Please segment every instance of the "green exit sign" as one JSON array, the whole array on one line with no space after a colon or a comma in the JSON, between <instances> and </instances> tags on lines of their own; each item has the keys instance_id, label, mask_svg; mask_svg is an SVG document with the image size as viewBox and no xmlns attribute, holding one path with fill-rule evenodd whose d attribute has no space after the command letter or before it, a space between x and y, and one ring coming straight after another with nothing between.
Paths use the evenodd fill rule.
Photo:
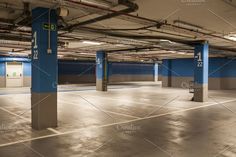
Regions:
<instances>
[{"instance_id":1,"label":"green exit sign","mask_svg":"<svg viewBox=\"0 0 236 157\"><path fill-rule=\"evenodd\" d=\"M43 29L48 30L50 29L52 31L56 31L56 25L54 24L50 24L50 27L48 23L44 23L43 25Z\"/></svg>"}]
</instances>

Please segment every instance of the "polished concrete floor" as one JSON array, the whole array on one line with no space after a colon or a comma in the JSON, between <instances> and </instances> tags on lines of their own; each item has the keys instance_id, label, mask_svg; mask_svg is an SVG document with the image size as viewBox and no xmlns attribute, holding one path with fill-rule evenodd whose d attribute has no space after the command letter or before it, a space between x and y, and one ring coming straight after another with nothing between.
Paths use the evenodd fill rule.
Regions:
<instances>
[{"instance_id":1,"label":"polished concrete floor","mask_svg":"<svg viewBox=\"0 0 236 157\"><path fill-rule=\"evenodd\" d=\"M210 97L209 102L201 103L191 102L192 95L185 89L161 88L160 84L152 82L141 83L130 83L110 85L108 92L96 92L94 86L84 86L74 85L60 86L58 94L58 114L59 120L57 128L50 128L40 131L32 130L30 126L31 107L30 100L29 88L5 89L0 89L0 157L96 157L204 157L236 157L236 91L210 91Z\"/></svg>"}]
</instances>

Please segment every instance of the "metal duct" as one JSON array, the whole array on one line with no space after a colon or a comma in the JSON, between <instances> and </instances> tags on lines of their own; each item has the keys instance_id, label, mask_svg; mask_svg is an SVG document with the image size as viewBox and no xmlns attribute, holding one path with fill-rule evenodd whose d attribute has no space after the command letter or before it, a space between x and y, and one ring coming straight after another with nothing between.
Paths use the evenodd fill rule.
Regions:
<instances>
[{"instance_id":1,"label":"metal duct","mask_svg":"<svg viewBox=\"0 0 236 157\"><path fill-rule=\"evenodd\" d=\"M129 8L118 11L115 11L112 13L92 19L82 22L72 25L64 29L67 30L72 31L72 30L77 28L78 27L90 24L101 21L112 18L119 16L123 14L127 14L135 11L138 10L138 5L134 3L129 1L130 0L120 0L117 2L121 5L127 6ZM70 2L74 3L81 4L81 2L76 2L72 0L67 0ZM87 4L82 4L85 5Z\"/></svg>"}]
</instances>

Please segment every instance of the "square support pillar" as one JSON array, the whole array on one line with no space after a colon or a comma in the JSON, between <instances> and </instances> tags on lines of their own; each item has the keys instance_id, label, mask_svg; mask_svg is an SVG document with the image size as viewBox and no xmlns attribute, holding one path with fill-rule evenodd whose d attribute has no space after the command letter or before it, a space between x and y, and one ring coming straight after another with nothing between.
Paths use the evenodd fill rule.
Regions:
<instances>
[{"instance_id":1,"label":"square support pillar","mask_svg":"<svg viewBox=\"0 0 236 157\"><path fill-rule=\"evenodd\" d=\"M158 67L159 69L158 64L159 63L155 63L154 66L154 82L158 82Z\"/></svg>"},{"instance_id":2,"label":"square support pillar","mask_svg":"<svg viewBox=\"0 0 236 157\"><path fill-rule=\"evenodd\" d=\"M207 42L203 42L205 43L200 43L196 45L195 44L194 59L194 101L199 102L204 102L208 100L208 76L209 58L209 47Z\"/></svg>"},{"instance_id":3,"label":"square support pillar","mask_svg":"<svg viewBox=\"0 0 236 157\"><path fill-rule=\"evenodd\" d=\"M165 59L164 61L163 59L162 68L162 86L165 87L171 87L172 85L172 60L170 59Z\"/></svg>"},{"instance_id":4,"label":"square support pillar","mask_svg":"<svg viewBox=\"0 0 236 157\"><path fill-rule=\"evenodd\" d=\"M31 98L32 120L32 128L39 130L57 126L57 78L58 72L57 49L57 16L56 11L47 8L43 8L39 7L32 10L32 79Z\"/></svg>"},{"instance_id":5,"label":"square support pillar","mask_svg":"<svg viewBox=\"0 0 236 157\"><path fill-rule=\"evenodd\" d=\"M108 75L108 62L107 53L106 53L103 51L98 51L96 55L96 90L99 91L107 91Z\"/></svg>"}]
</instances>

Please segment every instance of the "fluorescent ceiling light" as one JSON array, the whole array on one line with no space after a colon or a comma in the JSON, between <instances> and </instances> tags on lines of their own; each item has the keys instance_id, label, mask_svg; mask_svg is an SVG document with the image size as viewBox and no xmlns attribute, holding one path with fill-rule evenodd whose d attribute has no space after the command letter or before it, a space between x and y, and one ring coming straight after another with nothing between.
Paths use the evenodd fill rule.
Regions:
<instances>
[{"instance_id":1,"label":"fluorescent ceiling light","mask_svg":"<svg viewBox=\"0 0 236 157\"><path fill-rule=\"evenodd\" d=\"M177 52L177 53L182 55L186 54L186 52Z\"/></svg>"},{"instance_id":2,"label":"fluorescent ceiling light","mask_svg":"<svg viewBox=\"0 0 236 157\"><path fill-rule=\"evenodd\" d=\"M60 57L58 58L63 58L65 56L60 54L56 56Z\"/></svg>"},{"instance_id":3,"label":"fluorescent ceiling light","mask_svg":"<svg viewBox=\"0 0 236 157\"><path fill-rule=\"evenodd\" d=\"M164 39L159 40L162 42L166 42L173 43L172 41Z\"/></svg>"},{"instance_id":4,"label":"fluorescent ceiling light","mask_svg":"<svg viewBox=\"0 0 236 157\"><path fill-rule=\"evenodd\" d=\"M236 41L236 34L230 34L224 37L228 39L229 39L233 41Z\"/></svg>"},{"instance_id":5,"label":"fluorescent ceiling light","mask_svg":"<svg viewBox=\"0 0 236 157\"><path fill-rule=\"evenodd\" d=\"M81 43L92 45L100 45L102 44L98 42L88 41L84 41Z\"/></svg>"}]
</instances>

